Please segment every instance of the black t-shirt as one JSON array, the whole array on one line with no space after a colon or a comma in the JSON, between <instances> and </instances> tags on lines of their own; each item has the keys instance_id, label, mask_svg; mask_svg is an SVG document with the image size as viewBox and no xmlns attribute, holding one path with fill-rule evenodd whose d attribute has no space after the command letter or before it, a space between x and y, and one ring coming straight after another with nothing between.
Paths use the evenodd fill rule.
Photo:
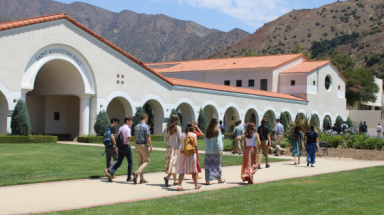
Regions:
<instances>
[{"instance_id":1,"label":"black t-shirt","mask_svg":"<svg viewBox=\"0 0 384 215\"><path fill-rule=\"evenodd\" d=\"M111 133L112 134L116 135L117 134L116 129L115 127L111 125L110 127Z\"/></svg>"},{"instance_id":2,"label":"black t-shirt","mask_svg":"<svg viewBox=\"0 0 384 215\"><path fill-rule=\"evenodd\" d=\"M318 138L319 137L317 132L315 132L311 130L309 132L308 130L305 136L307 136L307 143L305 144L309 144L316 145L316 138Z\"/></svg>"},{"instance_id":3,"label":"black t-shirt","mask_svg":"<svg viewBox=\"0 0 384 215\"><path fill-rule=\"evenodd\" d=\"M361 127L363 132L366 132L367 130L367 125L365 124L364 123Z\"/></svg>"},{"instance_id":4,"label":"black t-shirt","mask_svg":"<svg viewBox=\"0 0 384 215\"><path fill-rule=\"evenodd\" d=\"M268 136L267 135L271 133L271 129L266 125L262 125L260 126L259 126L257 131L260 135L260 140L268 140Z\"/></svg>"}]
</instances>

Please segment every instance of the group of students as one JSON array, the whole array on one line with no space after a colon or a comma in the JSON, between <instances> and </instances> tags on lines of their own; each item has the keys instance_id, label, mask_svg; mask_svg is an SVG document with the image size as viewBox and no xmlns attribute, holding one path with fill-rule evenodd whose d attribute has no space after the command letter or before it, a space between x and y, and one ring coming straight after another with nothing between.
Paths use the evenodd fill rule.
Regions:
<instances>
[{"instance_id":1,"label":"group of students","mask_svg":"<svg viewBox=\"0 0 384 215\"><path fill-rule=\"evenodd\" d=\"M164 179L165 186L170 187L169 179L173 176L174 180L174 185L178 185L177 191L185 191L183 184L185 174L191 175L196 189L200 189L201 185L197 183L197 179L202 178L197 175L202 172L199 162L198 144L197 137L204 136L204 140L206 145L204 161L205 169L205 184L210 186L215 179L219 183L223 183L226 181L222 177L221 159L223 152L224 129L220 120L220 127L217 117L212 118L204 134L198 127L196 122L188 122L184 133L179 125L178 127L179 119L177 115L173 115L168 126L165 131L164 139L167 143L167 147L165 155L165 172L167 175ZM119 138L122 137L124 143L117 149L115 136L115 128L120 121L116 118L112 118L110 127L106 129L107 136L109 135L108 130L110 130L110 144L105 144L107 156L107 167L104 171L109 181L113 183L114 173L119 168L125 156L128 161L128 168L127 181L132 181L136 184L140 175L140 183L148 183L144 178L143 171L148 165L150 161L149 154L152 153L152 147L149 128L146 124L148 120L148 114L142 114L141 121L134 129L135 141L135 149L138 159L139 168L131 178L133 165L131 147L130 148L132 117L128 116L124 118L124 125L118 130ZM243 150L243 158L241 172L241 180L249 184L253 184L253 176L260 167L262 153L264 152L266 163L266 168L271 167L268 163L268 150L272 145L270 134L271 130L267 125L267 118L262 118L261 125L256 129L256 124L247 122L243 132L242 128L235 127L233 134L241 137L233 136L241 142L241 146L236 145L240 155ZM307 167L310 163L314 167L316 151L318 147L319 137L315 126L311 125L311 130L305 134L305 139L307 154ZM298 164L300 164L300 156L302 155L304 135L300 130L300 126L297 126L291 137L291 146L295 164L297 165L296 158L298 158ZM278 119L274 128L275 145L279 145L284 136L284 129ZM115 160L110 164L112 156ZM180 175L177 181L177 174ZM237 126L241 123L237 121Z\"/></svg>"}]
</instances>

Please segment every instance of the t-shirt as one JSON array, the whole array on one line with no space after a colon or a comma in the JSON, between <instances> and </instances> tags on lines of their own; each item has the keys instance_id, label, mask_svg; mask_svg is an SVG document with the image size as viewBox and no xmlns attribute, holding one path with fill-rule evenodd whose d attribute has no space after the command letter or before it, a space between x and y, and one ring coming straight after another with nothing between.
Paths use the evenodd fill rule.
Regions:
<instances>
[{"instance_id":1,"label":"t-shirt","mask_svg":"<svg viewBox=\"0 0 384 215\"><path fill-rule=\"evenodd\" d=\"M332 127L329 125L327 126L327 130L331 130Z\"/></svg>"},{"instance_id":2,"label":"t-shirt","mask_svg":"<svg viewBox=\"0 0 384 215\"><path fill-rule=\"evenodd\" d=\"M236 126L233 131L234 133L234 137L241 136L242 132L242 130L240 126Z\"/></svg>"},{"instance_id":3,"label":"t-shirt","mask_svg":"<svg viewBox=\"0 0 384 215\"><path fill-rule=\"evenodd\" d=\"M241 128L243 135L245 132L244 125L242 124L237 125Z\"/></svg>"},{"instance_id":4,"label":"t-shirt","mask_svg":"<svg viewBox=\"0 0 384 215\"><path fill-rule=\"evenodd\" d=\"M316 145L316 138L320 137L319 136L318 133L311 130L309 131L307 131L305 136L307 137L307 142L306 144Z\"/></svg>"},{"instance_id":5,"label":"t-shirt","mask_svg":"<svg viewBox=\"0 0 384 215\"><path fill-rule=\"evenodd\" d=\"M111 125L110 126L111 134L117 135L115 134L117 134L116 129L117 128Z\"/></svg>"},{"instance_id":6,"label":"t-shirt","mask_svg":"<svg viewBox=\"0 0 384 215\"><path fill-rule=\"evenodd\" d=\"M342 124L341 128L343 129L341 130L345 130L348 129L348 125L346 124Z\"/></svg>"},{"instance_id":7,"label":"t-shirt","mask_svg":"<svg viewBox=\"0 0 384 215\"><path fill-rule=\"evenodd\" d=\"M245 138L246 142L246 146L256 146L256 143L257 139L256 141L257 135L255 132L252 138Z\"/></svg>"},{"instance_id":8,"label":"t-shirt","mask_svg":"<svg viewBox=\"0 0 384 215\"><path fill-rule=\"evenodd\" d=\"M128 125L126 124L125 124L119 128L119 135L121 131L124 139L124 140L123 144L125 145L129 145L129 141L126 140L128 139L126 138L131 137L131 131Z\"/></svg>"},{"instance_id":9,"label":"t-shirt","mask_svg":"<svg viewBox=\"0 0 384 215\"><path fill-rule=\"evenodd\" d=\"M260 140L268 140L268 134L272 133L271 132L271 129L265 124L266 125L262 125L258 127L257 132L260 136Z\"/></svg>"},{"instance_id":10,"label":"t-shirt","mask_svg":"<svg viewBox=\"0 0 384 215\"><path fill-rule=\"evenodd\" d=\"M361 128L363 132L367 132L367 125L365 124L364 123L361 127Z\"/></svg>"},{"instance_id":11,"label":"t-shirt","mask_svg":"<svg viewBox=\"0 0 384 215\"><path fill-rule=\"evenodd\" d=\"M336 126L334 126L333 125L332 130L337 132L338 131L338 127Z\"/></svg>"},{"instance_id":12,"label":"t-shirt","mask_svg":"<svg viewBox=\"0 0 384 215\"><path fill-rule=\"evenodd\" d=\"M379 132L383 129L382 128L379 124L377 127L377 131Z\"/></svg>"},{"instance_id":13,"label":"t-shirt","mask_svg":"<svg viewBox=\"0 0 384 215\"><path fill-rule=\"evenodd\" d=\"M283 131L284 133L284 128L282 124L281 123L277 123L274 128L274 131L276 131L276 135L282 135Z\"/></svg>"},{"instance_id":14,"label":"t-shirt","mask_svg":"<svg viewBox=\"0 0 384 215\"><path fill-rule=\"evenodd\" d=\"M225 133L225 127L222 125L218 126L220 127L222 135L226 134Z\"/></svg>"}]
</instances>

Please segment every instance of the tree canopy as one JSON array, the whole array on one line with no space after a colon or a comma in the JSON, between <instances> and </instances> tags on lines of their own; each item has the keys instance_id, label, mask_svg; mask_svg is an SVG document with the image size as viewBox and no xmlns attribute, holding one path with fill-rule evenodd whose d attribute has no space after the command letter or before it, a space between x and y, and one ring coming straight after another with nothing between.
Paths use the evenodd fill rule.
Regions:
<instances>
[{"instance_id":1,"label":"tree canopy","mask_svg":"<svg viewBox=\"0 0 384 215\"><path fill-rule=\"evenodd\" d=\"M335 65L337 69L342 72L353 71L355 68L356 63L355 60L348 55L346 54L336 54L338 55L334 55L331 59L331 62Z\"/></svg>"},{"instance_id":2,"label":"tree canopy","mask_svg":"<svg viewBox=\"0 0 384 215\"><path fill-rule=\"evenodd\" d=\"M26 136L30 134L31 125L30 124L30 119L26 104L23 100L19 99L17 102L11 117L11 131L12 135L24 135Z\"/></svg>"},{"instance_id":3,"label":"tree canopy","mask_svg":"<svg viewBox=\"0 0 384 215\"><path fill-rule=\"evenodd\" d=\"M105 110L101 110L98 115L96 121L94 125L94 129L97 136L103 136L106 128L110 125L110 121L107 112Z\"/></svg>"}]
</instances>

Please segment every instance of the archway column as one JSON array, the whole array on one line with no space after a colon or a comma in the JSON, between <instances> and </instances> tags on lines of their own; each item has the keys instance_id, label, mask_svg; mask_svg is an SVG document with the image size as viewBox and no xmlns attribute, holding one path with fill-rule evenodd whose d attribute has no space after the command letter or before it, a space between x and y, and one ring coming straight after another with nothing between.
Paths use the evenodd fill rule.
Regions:
<instances>
[{"instance_id":1,"label":"archway column","mask_svg":"<svg viewBox=\"0 0 384 215\"><path fill-rule=\"evenodd\" d=\"M85 135L89 134L90 116L90 100L91 96L89 95L81 95L80 97L79 95L80 101L80 106L79 125L79 134L81 135Z\"/></svg>"}]
</instances>

